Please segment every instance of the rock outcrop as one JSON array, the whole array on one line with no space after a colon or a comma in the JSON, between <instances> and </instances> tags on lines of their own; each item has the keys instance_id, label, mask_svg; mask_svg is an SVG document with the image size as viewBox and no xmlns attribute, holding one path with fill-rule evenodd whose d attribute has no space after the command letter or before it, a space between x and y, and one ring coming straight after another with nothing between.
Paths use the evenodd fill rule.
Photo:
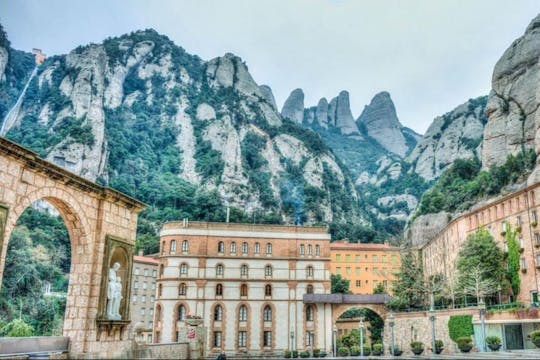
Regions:
<instances>
[{"instance_id":1,"label":"rock outcrop","mask_svg":"<svg viewBox=\"0 0 540 360\"><path fill-rule=\"evenodd\" d=\"M387 150L402 157L405 156L409 149L406 138L402 131L403 127L399 121L396 112L395 107L388 92L380 92L374 96L369 105L366 106L357 121L358 124L364 126L369 136L373 138Z\"/></svg>"},{"instance_id":2,"label":"rock outcrop","mask_svg":"<svg viewBox=\"0 0 540 360\"><path fill-rule=\"evenodd\" d=\"M304 94L302 89L298 88L293 90L285 102L282 109L281 114L283 118L288 119L298 124L302 124L304 116Z\"/></svg>"},{"instance_id":3,"label":"rock outcrop","mask_svg":"<svg viewBox=\"0 0 540 360\"><path fill-rule=\"evenodd\" d=\"M487 98L485 96L470 100L442 116L436 117L425 134L423 139L419 141L407 159L414 167L414 171L425 179L430 180L436 178L450 165L456 160L474 157L481 158L482 138L486 119L484 113Z\"/></svg>"},{"instance_id":4,"label":"rock outcrop","mask_svg":"<svg viewBox=\"0 0 540 360\"><path fill-rule=\"evenodd\" d=\"M5 71L9 58L9 56L8 49L5 48L0 46L0 82L1 82L5 81L6 77L5 76Z\"/></svg>"},{"instance_id":5,"label":"rock outcrop","mask_svg":"<svg viewBox=\"0 0 540 360\"><path fill-rule=\"evenodd\" d=\"M276 102L271 88L267 85L260 85L259 88L261 92L263 97L271 106L273 110L277 112L278 110Z\"/></svg>"},{"instance_id":6,"label":"rock outcrop","mask_svg":"<svg viewBox=\"0 0 540 360\"><path fill-rule=\"evenodd\" d=\"M424 244L436 236L441 231L445 228L451 219L451 215L445 212L439 212L441 213L423 215L419 216L415 220L405 232L405 238L412 246L419 246Z\"/></svg>"},{"instance_id":7,"label":"rock outcrop","mask_svg":"<svg viewBox=\"0 0 540 360\"><path fill-rule=\"evenodd\" d=\"M328 120L331 125L339 129L343 135L349 135L353 134L360 135L360 133L352 115L350 107L349 94L347 91L341 91L338 96L332 99L328 107Z\"/></svg>"},{"instance_id":8,"label":"rock outcrop","mask_svg":"<svg viewBox=\"0 0 540 360\"><path fill-rule=\"evenodd\" d=\"M522 147L535 149L536 153L540 153L540 109L540 18L539 14L528 26L523 36L514 41L495 65L492 78L492 88L486 108L486 114L488 122L485 128L482 161L484 167L504 162L509 154L514 154L521 151ZM533 177L540 181L540 176Z\"/></svg>"}]
</instances>

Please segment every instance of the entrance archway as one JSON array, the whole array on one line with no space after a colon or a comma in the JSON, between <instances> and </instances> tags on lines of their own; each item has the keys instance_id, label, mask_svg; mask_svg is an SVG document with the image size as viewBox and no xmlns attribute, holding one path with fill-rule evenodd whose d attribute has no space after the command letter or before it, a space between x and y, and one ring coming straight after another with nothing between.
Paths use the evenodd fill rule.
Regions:
<instances>
[{"instance_id":1,"label":"entrance archway","mask_svg":"<svg viewBox=\"0 0 540 360\"><path fill-rule=\"evenodd\" d=\"M70 351L73 355L84 353L117 354L123 350L129 349L131 345L127 335L130 316L129 312L132 254L136 231L137 215L144 208L144 204L121 193L90 182L38 157L33 153L6 139L0 137L0 282L2 281L9 239L17 222L24 210L37 200L46 200L57 209L65 224L69 235L71 246L71 263L63 335L70 338ZM109 320L106 315L108 269L112 266L111 261L117 258L118 251L122 251L124 262L120 267L123 272L122 287L123 304L120 308L121 320Z\"/></svg>"}]
</instances>

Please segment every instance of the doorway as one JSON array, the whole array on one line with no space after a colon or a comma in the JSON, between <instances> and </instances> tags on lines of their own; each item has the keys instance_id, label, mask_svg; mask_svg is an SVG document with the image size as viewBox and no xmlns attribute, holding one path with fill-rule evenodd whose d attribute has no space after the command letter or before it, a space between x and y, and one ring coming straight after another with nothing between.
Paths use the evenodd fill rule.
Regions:
<instances>
[{"instance_id":1,"label":"doorway","mask_svg":"<svg viewBox=\"0 0 540 360\"><path fill-rule=\"evenodd\" d=\"M506 344L506 349L509 350L524 349L523 337L522 326L521 324L515 324L511 325L504 325L505 340Z\"/></svg>"}]
</instances>

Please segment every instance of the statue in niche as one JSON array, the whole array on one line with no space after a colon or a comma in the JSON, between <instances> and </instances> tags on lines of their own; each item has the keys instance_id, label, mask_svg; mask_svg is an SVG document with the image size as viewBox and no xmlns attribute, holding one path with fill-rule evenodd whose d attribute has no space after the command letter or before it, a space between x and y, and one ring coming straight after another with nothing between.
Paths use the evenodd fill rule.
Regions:
<instances>
[{"instance_id":1,"label":"statue in niche","mask_svg":"<svg viewBox=\"0 0 540 360\"><path fill-rule=\"evenodd\" d=\"M108 284L107 297L108 300L107 305L107 319L112 320L121 320L121 316L119 312L122 295L122 286L121 279L117 272L120 267L120 263L115 262L109 270Z\"/></svg>"}]
</instances>

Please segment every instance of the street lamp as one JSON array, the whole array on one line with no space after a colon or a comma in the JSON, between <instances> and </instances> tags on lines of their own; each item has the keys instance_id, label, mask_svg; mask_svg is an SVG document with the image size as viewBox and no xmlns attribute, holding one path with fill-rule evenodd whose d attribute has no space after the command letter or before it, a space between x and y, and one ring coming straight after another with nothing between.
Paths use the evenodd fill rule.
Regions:
<instances>
[{"instance_id":1,"label":"street lamp","mask_svg":"<svg viewBox=\"0 0 540 360\"><path fill-rule=\"evenodd\" d=\"M359 326L360 332L360 350L362 358L364 356L363 345L363 338L364 320L364 316L360 316L360 322Z\"/></svg>"},{"instance_id":2,"label":"street lamp","mask_svg":"<svg viewBox=\"0 0 540 360\"><path fill-rule=\"evenodd\" d=\"M395 343L394 340L394 329L395 321L394 323L395 318L393 313L391 311L388 316L389 325L391 330L391 355L394 356Z\"/></svg>"},{"instance_id":3,"label":"street lamp","mask_svg":"<svg viewBox=\"0 0 540 360\"><path fill-rule=\"evenodd\" d=\"M430 293L430 302L429 319L431 323L432 343L432 351L435 355L436 351L436 346L435 323L435 319L434 298L434 294L432 290Z\"/></svg>"},{"instance_id":4,"label":"street lamp","mask_svg":"<svg viewBox=\"0 0 540 360\"><path fill-rule=\"evenodd\" d=\"M486 334L485 324L485 320L486 306L483 300L483 298L481 298L478 305L479 309L481 323L482 333L482 351L486 352L485 334Z\"/></svg>"},{"instance_id":5,"label":"street lamp","mask_svg":"<svg viewBox=\"0 0 540 360\"><path fill-rule=\"evenodd\" d=\"M337 351L336 353L337 347L336 349L337 335L337 327L335 324L333 327L333 356L336 357Z\"/></svg>"},{"instance_id":6,"label":"street lamp","mask_svg":"<svg viewBox=\"0 0 540 360\"><path fill-rule=\"evenodd\" d=\"M501 291L502 289L500 283L497 288L498 292L498 303L500 304L502 303L501 298Z\"/></svg>"}]
</instances>

